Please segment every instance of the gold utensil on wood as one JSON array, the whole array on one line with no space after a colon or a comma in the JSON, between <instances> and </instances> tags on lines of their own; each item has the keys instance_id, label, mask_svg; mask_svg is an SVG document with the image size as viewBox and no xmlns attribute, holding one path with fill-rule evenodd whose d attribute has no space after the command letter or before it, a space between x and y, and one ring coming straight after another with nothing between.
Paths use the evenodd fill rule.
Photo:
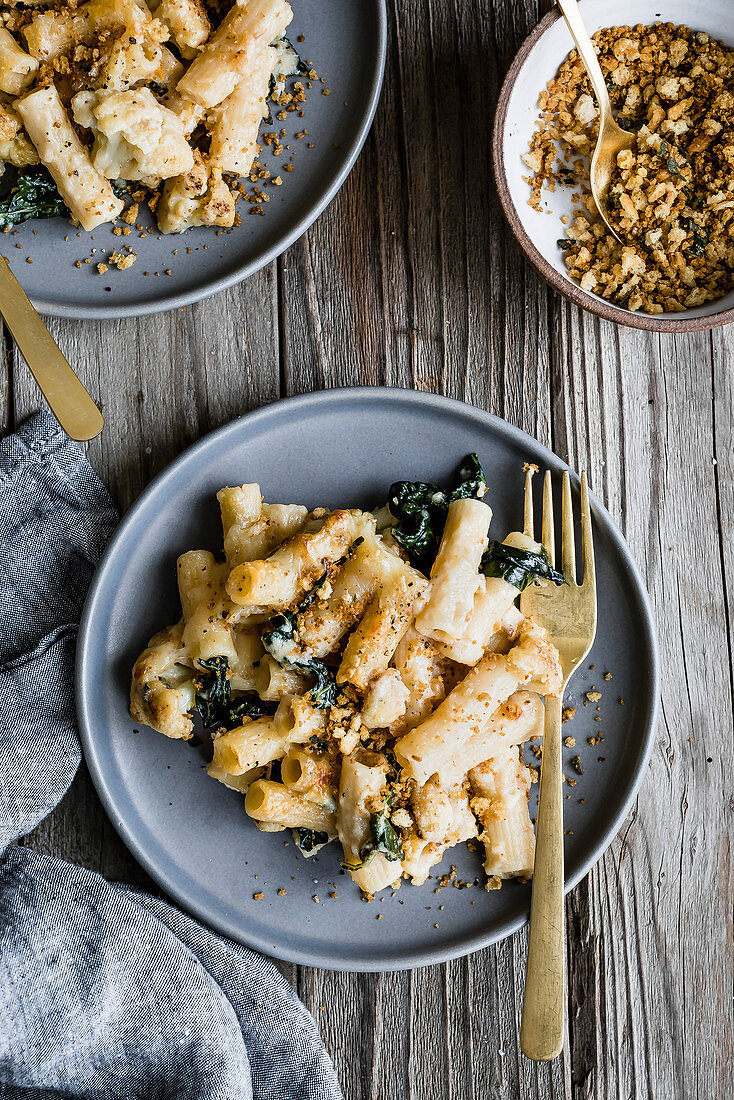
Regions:
<instances>
[{"instance_id":1,"label":"gold utensil on wood","mask_svg":"<svg viewBox=\"0 0 734 1100\"><path fill-rule=\"evenodd\" d=\"M559 695L546 698L528 954L520 1036L521 1049L528 1058L546 1061L559 1055L563 1042L564 964L564 856L561 731L563 693L571 676L592 647L596 631L597 609L594 554L586 474L581 473L581 551L583 574L581 584L577 583L573 508L569 474L564 472L562 488L561 570L567 583L563 586L545 582L529 585L521 595L520 608L524 615L531 616L546 629L549 641L559 650L564 681ZM547 471L544 480L541 541L555 567L555 544L551 474ZM533 537L532 471L527 472L525 489L525 532Z\"/></svg>"},{"instance_id":2,"label":"gold utensil on wood","mask_svg":"<svg viewBox=\"0 0 734 1100\"><path fill-rule=\"evenodd\" d=\"M98 408L51 336L45 325L12 273L5 257L0 256L0 311L20 351L27 363L51 410L64 430L74 440L85 441L96 437L104 426L104 420Z\"/></svg>"},{"instance_id":3,"label":"gold utensil on wood","mask_svg":"<svg viewBox=\"0 0 734 1100\"><path fill-rule=\"evenodd\" d=\"M599 110L599 132L595 149L591 159L590 180L592 195L599 212L608 229L620 243L624 243L610 221L608 213L608 192L613 172L617 164L617 154L635 144L635 135L619 127L612 115L611 101L591 38L584 23L576 0L556 0L576 45L580 57L590 79Z\"/></svg>"}]
</instances>

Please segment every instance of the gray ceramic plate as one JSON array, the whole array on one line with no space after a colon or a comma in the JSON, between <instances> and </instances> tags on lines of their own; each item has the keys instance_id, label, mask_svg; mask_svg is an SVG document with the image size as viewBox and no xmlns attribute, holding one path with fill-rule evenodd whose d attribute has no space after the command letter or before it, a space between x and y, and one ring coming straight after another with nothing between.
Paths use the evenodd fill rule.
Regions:
<instances>
[{"instance_id":1,"label":"gray ceramic plate","mask_svg":"<svg viewBox=\"0 0 734 1100\"><path fill-rule=\"evenodd\" d=\"M359 389L333 391L282 401L241 418L195 444L155 480L124 519L95 578L81 626L77 667L78 712L87 761L100 796L123 841L162 888L183 906L220 932L279 958L336 969L383 970L434 963L475 950L513 932L528 918L530 887L512 883L495 892L448 887L435 894L436 879L417 889L406 883L395 893L367 905L340 867L336 845L305 862L287 834L261 834L245 815L240 795L207 778L197 747L134 726L127 711L129 676L134 659L157 628L179 619L174 560L184 549L222 547L215 492L223 486L257 479L267 500L306 502L309 506L374 505L384 501L389 483L399 478L445 480L465 454L476 450L487 471L495 537L501 538L521 521L522 465L527 459L560 472L566 466L535 440L500 420L460 402L403 390ZM578 743L566 757L581 756L583 776L567 767L576 784L567 788L567 887L574 885L603 853L628 811L651 751L658 698L657 646L648 597L623 538L602 506L593 500L600 606L598 639L570 694L578 715L565 729ZM460 879L472 881L482 874L478 857L462 847L445 857L441 873L456 863ZM583 707L583 694L594 686L603 691L601 702ZM605 741L591 748L586 739L602 732Z\"/></svg>"},{"instance_id":2,"label":"gray ceramic plate","mask_svg":"<svg viewBox=\"0 0 734 1100\"><path fill-rule=\"evenodd\" d=\"M23 287L41 313L76 318L112 318L153 313L191 303L239 282L282 253L307 229L335 195L353 165L367 135L379 97L386 51L386 17L384 0L293 0L294 20L287 31L302 55L326 81L324 85L315 82L306 100L304 117L289 112L285 121L274 119L272 127L263 122L263 131L287 130L290 151L277 158L263 154L262 162L284 178L283 187L266 187L270 199L265 216L249 215L249 204L239 203L243 224L218 236L214 229L194 229L180 235L161 236L150 221L151 233L143 239L135 229L129 237L113 236L111 224L80 235L66 220L24 222L13 235L2 236L3 252ZM135 265L124 273L112 268L101 276L94 267L109 251L128 244L139 254ZM293 172L281 170L293 151L295 155ZM302 139L293 136L305 128L309 133ZM76 260L92 259L77 269Z\"/></svg>"}]
</instances>

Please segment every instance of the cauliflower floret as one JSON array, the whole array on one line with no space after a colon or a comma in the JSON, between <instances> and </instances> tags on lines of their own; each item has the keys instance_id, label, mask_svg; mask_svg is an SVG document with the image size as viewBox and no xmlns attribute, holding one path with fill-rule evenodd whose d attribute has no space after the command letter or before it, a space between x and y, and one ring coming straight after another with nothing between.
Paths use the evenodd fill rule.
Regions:
<instances>
[{"instance_id":1,"label":"cauliflower floret","mask_svg":"<svg viewBox=\"0 0 734 1100\"><path fill-rule=\"evenodd\" d=\"M133 90L109 92L80 92L73 97L71 105L76 122L94 132L92 159L95 168L109 179L139 180L150 185L188 172L193 166L193 153L187 142L183 125L177 115L159 103L147 87Z\"/></svg>"},{"instance_id":2,"label":"cauliflower floret","mask_svg":"<svg viewBox=\"0 0 734 1100\"><path fill-rule=\"evenodd\" d=\"M370 729L388 727L398 720L405 712L410 695L409 689L405 686L397 669L387 668L371 681L362 709L362 718L366 727Z\"/></svg>"},{"instance_id":3,"label":"cauliflower floret","mask_svg":"<svg viewBox=\"0 0 734 1100\"><path fill-rule=\"evenodd\" d=\"M158 227L165 233L178 233L195 226L212 225L230 227L234 224L235 212L234 196L222 178L221 170L207 168L199 159L190 171L166 182L157 210Z\"/></svg>"},{"instance_id":4,"label":"cauliflower floret","mask_svg":"<svg viewBox=\"0 0 734 1100\"><path fill-rule=\"evenodd\" d=\"M19 168L38 164L39 160L37 153L24 131L20 119L10 107L0 104L0 164L9 163Z\"/></svg>"},{"instance_id":5,"label":"cauliflower floret","mask_svg":"<svg viewBox=\"0 0 734 1100\"><path fill-rule=\"evenodd\" d=\"M145 83L154 79L161 68L162 56L161 46L155 42L137 39L127 36L115 40L110 55L101 72L99 82L100 88L109 91L125 90L138 83Z\"/></svg>"}]
</instances>

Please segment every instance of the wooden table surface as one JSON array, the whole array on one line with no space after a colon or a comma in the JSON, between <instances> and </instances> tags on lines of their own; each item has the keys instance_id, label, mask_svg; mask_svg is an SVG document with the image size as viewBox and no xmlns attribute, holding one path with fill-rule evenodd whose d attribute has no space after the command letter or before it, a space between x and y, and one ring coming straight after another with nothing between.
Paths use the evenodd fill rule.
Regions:
<instances>
[{"instance_id":1,"label":"wooden table surface","mask_svg":"<svg viewBox=\"0 0 734 1100\"><path fill-rule=\"evenodd\" d=\"M205 302L156 317L110 322L50 322L52 332L104 409L108 425L88 455L124 511L167 462L201 435L258 405L321 387L380 383L448 394L489 410L530 432L575 467L582 468L626 535L651 591L659 622L664 686L662 717L652 761L634 810L604 858L567 899L569 985L566 1052L552 1064L536 1066L523 1058L517 1045L526 933L448 965L395 974L351 975L282 966L317 1019L349 1100L455 1100L659 1097L664 1100L733 1097L732 988L733 679L730 610L734 602L734 424L734 328L672 338L602 323L548 290L520 255L503 220L490 173L490 129L499 84L514 52L542 13L532 0L389 0L391 30L386 78L375 125L346 187L314 227L280 259L238 287ZM145 888L153 886L119 842L82 767L66 800L26 842ZM5 428L11 428L41 404L28 372L5 338Z\"/></svg>"}]
</instances>

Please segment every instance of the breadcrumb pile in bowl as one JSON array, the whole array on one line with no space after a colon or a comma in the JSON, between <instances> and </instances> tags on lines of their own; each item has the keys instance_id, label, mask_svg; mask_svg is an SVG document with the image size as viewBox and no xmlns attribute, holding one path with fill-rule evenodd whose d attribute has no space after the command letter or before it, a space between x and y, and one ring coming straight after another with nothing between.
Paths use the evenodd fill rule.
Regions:
<instances>
[{"instance_id":1,"label":"breadcrumb pile in bowl","mask_svg":"<svg viewBox=\"0 0 734 1100\"><path fill-rule=\"evenodd\" d=\"M623 157L613 179L616 219L623 245L603 225L590 196L589 169L599 127L597 103L568 28L557 6L539 21L517 51L500 90L493 127L492 160L498 196L512 232L528 260L552 288L588 312L615 323L653 332L702 332L734 321L734 283L732 257L734 217L727 204L734 201L732 94L734 90L734 4L729 0L665 0L619 0L612 13L607 0L579 0L581 16L597 48L616 118L633 136L632 159Z\"/></svg>"},{"instance_id":2,"label":"breadcrumb pile in bowl","mask_svg":"<svg viewBox=\"0 0 734 1100\"><path fill-rule=\"evenodd\" d=\"M568 273L583 288L630 310L650 313L679 312L721 298L734 289L734 52L705 33L670 23L604 28L593 36L618 124L636 134L636 147L621 152L608 194L611 217L624 246L611 235L599 217L589 189L589 161L598 134L598 114L586 70L574 49L538 98L541 115L523 160L531 170L529 204L540 211L543 188L553 191L559 183L573 188L574 215L564 216L565 232L559 243Z\"/></svg>"}]
</instances>

